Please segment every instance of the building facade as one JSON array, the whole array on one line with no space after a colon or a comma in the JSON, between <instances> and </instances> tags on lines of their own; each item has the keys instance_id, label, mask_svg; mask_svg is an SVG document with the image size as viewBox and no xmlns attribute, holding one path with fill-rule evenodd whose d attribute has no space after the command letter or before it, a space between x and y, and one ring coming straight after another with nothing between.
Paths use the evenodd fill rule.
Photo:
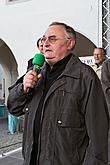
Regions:
<instances>
[{"instance_id":1,"label":"building facade","mask_svg":"<svg viewBox=\"0 0 110 165\"><path fill-rule=\"evenodd\" d=\"M5 96L5 102L8 94L8 87L15 82L17 78L23 75L26 71L27 65L27 61L35 55L38 51L36 47L36 42L38 38L42 36L49 24L55 21L63 22L68 24L74 28L77 34L76 42L76 46L74 52L77 56L83 57L92 56L92 53L95 46L105 47L107 50L107 52L110 56L108 36L109 32L109 0L86 0L82 2L82 0L54 0L56 1L48 0L45 1L43 0L38 1L34 0L2 0L0 3L0 60L0 64L3 69L3 74L2 78L4 79L5 88L4 86Z\"/></svg>"}]
</instances>

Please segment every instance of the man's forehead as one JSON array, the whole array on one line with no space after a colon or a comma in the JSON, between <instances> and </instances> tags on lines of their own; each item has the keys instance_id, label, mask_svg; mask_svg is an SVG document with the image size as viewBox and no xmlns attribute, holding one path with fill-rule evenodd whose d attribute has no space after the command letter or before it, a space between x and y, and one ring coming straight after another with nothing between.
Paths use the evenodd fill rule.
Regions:
<instances>
[{"instance_id":1,"label":"man's forehead","mask_svg":"<svg viewBox=\"0 0 110 165\"><path fill-rule=\"evenodd\" d=\"M98 48L94 49L94 53L102 53L104 51L101 49L96 49Z\"/></svg>"},{"instance_id":2,"label":"man's forehead","mask_svg":"<svg viewBox=\"0 0 110 165\"><path fill-rule=\"evenodd\" d=\"M44 35L47 36L45 35L50 35L48 36L52 35L61 34L65 34L65 31L63 26L59 25L52 25L54 26L49 26Z\"/></svg>"}]
</instances>

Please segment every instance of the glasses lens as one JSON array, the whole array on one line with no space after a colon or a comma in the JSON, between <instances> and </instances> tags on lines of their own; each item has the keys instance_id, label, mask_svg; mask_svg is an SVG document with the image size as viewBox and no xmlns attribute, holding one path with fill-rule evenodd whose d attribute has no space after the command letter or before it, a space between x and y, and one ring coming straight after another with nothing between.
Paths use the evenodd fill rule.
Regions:
<instances>
[{"instance_id":1,"label":"glasses lens","mask_svg":"<svg viewBox=\"0 0 110 165\"><path fill-rule=\"evenodd\" d=\"M47 37L49 38L43 37L42 37L41 41L43 44L46 40L53 44L54 43L58 40L62 40L66 39L67 40L71 38L59 37L58 37L54 35L52 36Z\"/></svg>"},{"instance_id":2,"label":"glasses lens","mask_svg":"<svg viewBox=\"0 0 110 165\"><path fill-rule=\"evenodd\" d=\"M57 40L56 36L52 36L48 37L49 42L51 43L55 43L58 39Z\"/></svg>"}]
</instances>

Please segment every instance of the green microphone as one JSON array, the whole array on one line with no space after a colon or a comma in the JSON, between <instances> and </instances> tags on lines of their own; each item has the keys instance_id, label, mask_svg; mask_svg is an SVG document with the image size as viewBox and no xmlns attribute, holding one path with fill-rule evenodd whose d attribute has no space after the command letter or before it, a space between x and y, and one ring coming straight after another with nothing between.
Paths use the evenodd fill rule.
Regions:
<instances>
[{"instance_id":1,"label":"green microphone","mask_svg":"<svg viewBox=\"0 0 110 165\"><path fill-rule=\"evenodd\" d=\"M43 65L45 61L45 58L43 54L39 53L37 54L35 54L35 55L32 62L34 66L33 70L37 71L36 72L40 70Z\"/></svg>"}]
</instances>

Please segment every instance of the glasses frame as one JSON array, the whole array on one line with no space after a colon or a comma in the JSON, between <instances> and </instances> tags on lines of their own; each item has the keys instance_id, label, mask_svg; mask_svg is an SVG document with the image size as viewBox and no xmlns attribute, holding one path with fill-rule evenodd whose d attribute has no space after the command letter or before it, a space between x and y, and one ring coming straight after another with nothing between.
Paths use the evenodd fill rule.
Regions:
<instances>
[{"instance_id":1,"label":"glasses frame","mask_svg":"<svg viewBox=\"0 0 110 165\"><path fill-rule=\"evenodd\" d=\"M54 35L50 35L52 36L49 36L47 39L44 35L41 39L42 44L47 41L52 44L53 44L58 40L65 40L63 39L69 40L71 38L69 37L58 37Z\"/></svg>"}]
</instances>

